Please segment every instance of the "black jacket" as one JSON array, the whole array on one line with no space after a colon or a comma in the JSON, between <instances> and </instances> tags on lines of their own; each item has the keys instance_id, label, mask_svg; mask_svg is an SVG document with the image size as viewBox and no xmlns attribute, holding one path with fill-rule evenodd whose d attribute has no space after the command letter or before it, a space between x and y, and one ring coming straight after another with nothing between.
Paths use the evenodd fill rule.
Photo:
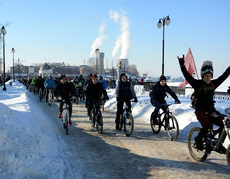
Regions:
<instances>
[{"instance_id":1,"label":"black jacket","mask_svg":"<svg viewBox=\"0 0 230 179\"><path fill-rule=\"evenodd\" d=\"M159 102L157 103L162 104L166 102L165 97L167 96L166 92L170 94L175 100L179 100L178 99L176 95L166 83L164 86L160 85L160 84L159 80L156 84L156 85L153 86L151 94L151 100L154 101Z\"/></svg>"},{"instance_id":2,"label":"black jacket","mask_svg":"<svg viewBox=\"0 0 230 179\"><path fill-rule=\"evenodd\" d=\"M95 84L93 84L92 82L88 84L86 90L86 97L89 98L98 100L101 99L102 94L105 96L103 97L107 97L107 93L105 89L103 88L102 84L98 83L98 82Z\"/></svg>"},{"instance_id":3,"label":"black jacket","mask_svg":"<svg viewBox=\"0 0 230 179\"><path fill-rule=\"evenodd\" d=\"M75 96L76 92L75 88L72 88L71 83L67 82L65 83L59 82L56 87L54 91L54 96L59 96L59 94L62 98L67 99L65 98L70 98L71 96Z\"/></svg>"},{"instance_id":4,"label":"black jacket","mask_svg":"<svg viewBox=\"0 0 230 179\"><path fill-rule=\"evenodd\" d=\"M132 84L129 82L128 81L124 82L121 81L117 84L115 92L116 96L117 97L118 97L122 100L130 100L136 97L136 95Z\"/></svg>"}]
</instances>

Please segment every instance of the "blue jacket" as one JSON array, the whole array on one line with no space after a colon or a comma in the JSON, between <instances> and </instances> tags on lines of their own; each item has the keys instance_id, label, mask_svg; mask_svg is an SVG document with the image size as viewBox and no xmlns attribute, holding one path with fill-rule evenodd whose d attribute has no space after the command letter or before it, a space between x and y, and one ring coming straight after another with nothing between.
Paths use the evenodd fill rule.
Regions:
<instances>
[{"instance_id":1,"label":"blue jacket","mask_svg":"<svg viewBox=\"0 0 230 179\"><path fill-rule=\"evenodd\" d=\"M108 87L108 85L106 81L104 80L99 80L101 81L97 81L102 84L103 88L106 90Z\"/></svg>"},{"instance_id":2,"label":"blue jacket","mask_svg":"<svg viewBox=\"0 0 230 179\"><path fill-rule=\"evenodd\" d=\"M56 87L55 82L53 79L54 78L47 78L44 83L44 87L49 89L50 88L55 88Z\"/></svg>"}]
</instances>

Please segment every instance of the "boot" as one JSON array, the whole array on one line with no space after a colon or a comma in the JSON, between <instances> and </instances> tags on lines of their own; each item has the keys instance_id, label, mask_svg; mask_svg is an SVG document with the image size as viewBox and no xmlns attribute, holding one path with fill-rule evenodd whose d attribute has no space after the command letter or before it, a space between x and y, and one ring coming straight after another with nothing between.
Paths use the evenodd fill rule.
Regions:
<instances>
[{"instance_id":1,"label":"boot","mask_svg":"<svg viewBox=\"0 0 230 179\"><path fill-rule=\"evenodd\" d=\"M56 117L61 118L62 118L62 112L59 112L58 116Z\"/></svg>"}]
</instances>

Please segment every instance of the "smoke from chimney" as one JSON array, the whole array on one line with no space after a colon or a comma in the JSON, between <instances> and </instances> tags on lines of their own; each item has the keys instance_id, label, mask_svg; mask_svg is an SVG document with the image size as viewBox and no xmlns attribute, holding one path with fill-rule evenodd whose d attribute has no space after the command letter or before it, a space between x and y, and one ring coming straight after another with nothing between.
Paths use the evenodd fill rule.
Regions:
<instances>
[{"instance_id":1,"label":"smoke from chimney","mask_svg":"<svg viewBox=\"0 0 230 179\"><path fill-rule=\"evenodd\" d=\"M115 23L119 20L120 20L120 34L117 38L116 43L115 41L115 46L112 53L112 56L115 57L119 51L120 49L121 53L118 59L127 58L128 58L128 55L130 47L130 40L129 23L129 19L125 16L126 12L122 10L122 15L115 11L110 11L110 19L112 19L116 22Z\"/></svg>"},{"instance_id":2,"label":"smoke from chimney","mask_svg":"<svg viewBox=\"0 0 230 179\"><path fill-rule=\"evenodd\" d=\"M104 39L107 39L107 37L108 36L104 35L104 32L106 28L106 24L104 23L103 22L98 31L98 33L99 37L96 38L93 43L91 47L92 51L91 49L90 56L91 59L95 54L95 50L101 46Z\"/></svg>"}]
</instances>

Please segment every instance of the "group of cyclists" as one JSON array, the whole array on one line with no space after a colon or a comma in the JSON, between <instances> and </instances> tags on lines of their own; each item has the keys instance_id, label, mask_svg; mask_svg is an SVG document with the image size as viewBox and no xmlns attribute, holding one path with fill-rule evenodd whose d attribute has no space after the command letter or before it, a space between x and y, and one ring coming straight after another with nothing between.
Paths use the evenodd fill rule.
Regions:
<instances>
[{"instance_id":1,"label":"group of cyclists","mask_svg":"<svg viewBox=\"0 0 230 179\"><path fill-rule=\"evenodd\" d=\"M230 75L230 67L228 67L224 73L218 79L213 79L213 69L211 61L205 61L201 69L201 75L202 79L196 79L191 76L184 65L184 56L178 58L182 73L187 81L194 88L194 106L196 117L203 127L195 140L198 150L203 150L202 141L207 131L213 128L213 124L219 126L219 132L221 133L223 129L223 116L215 109L214 92L216 88L222 84L225 79ZM86 81L81 74L81 76L72 80L64 75L63 74L59 80L54 80L51 75L46 79L39 78L30 80L30 83L36 87L46 89L46 95L49 88L54 88L54 100L57 101L57 96L60 95L64 98L70 107L70 121L69 125L72 125L71 119L72 109L71 98L76 99L77 95L81 94L82 101L86 96L85 103L87 110L87 115L92 116L92 109L95 107L99 109L102 96L105 100L109 99L107 92L108 85L99 81L103 81L103 79L98 79L98 74L90 74L88 79ZM128 79L126 75L122 73L116 85L115 94L117 102L117 110L115 122L116 123L115 128L119 131L119 118L123 110L124 102L128 107L130 112L132 112L130 100L132 99L136 102L138 102L132 83ZM176 95L166 83L166 79L163 74L159 79L159 80L153 88L150 95L151 99L151 104L155 107L154 114L155 119L160 109L165 110L161 104L166 103L165 98L167 96L166 92L170 94L175 99L175 103L181 103ZM58 117L62 118L62 103L60 103L59 112ZM226 148L222 145L218 153L226 153Z\"/></svg>"}]
</instances>

